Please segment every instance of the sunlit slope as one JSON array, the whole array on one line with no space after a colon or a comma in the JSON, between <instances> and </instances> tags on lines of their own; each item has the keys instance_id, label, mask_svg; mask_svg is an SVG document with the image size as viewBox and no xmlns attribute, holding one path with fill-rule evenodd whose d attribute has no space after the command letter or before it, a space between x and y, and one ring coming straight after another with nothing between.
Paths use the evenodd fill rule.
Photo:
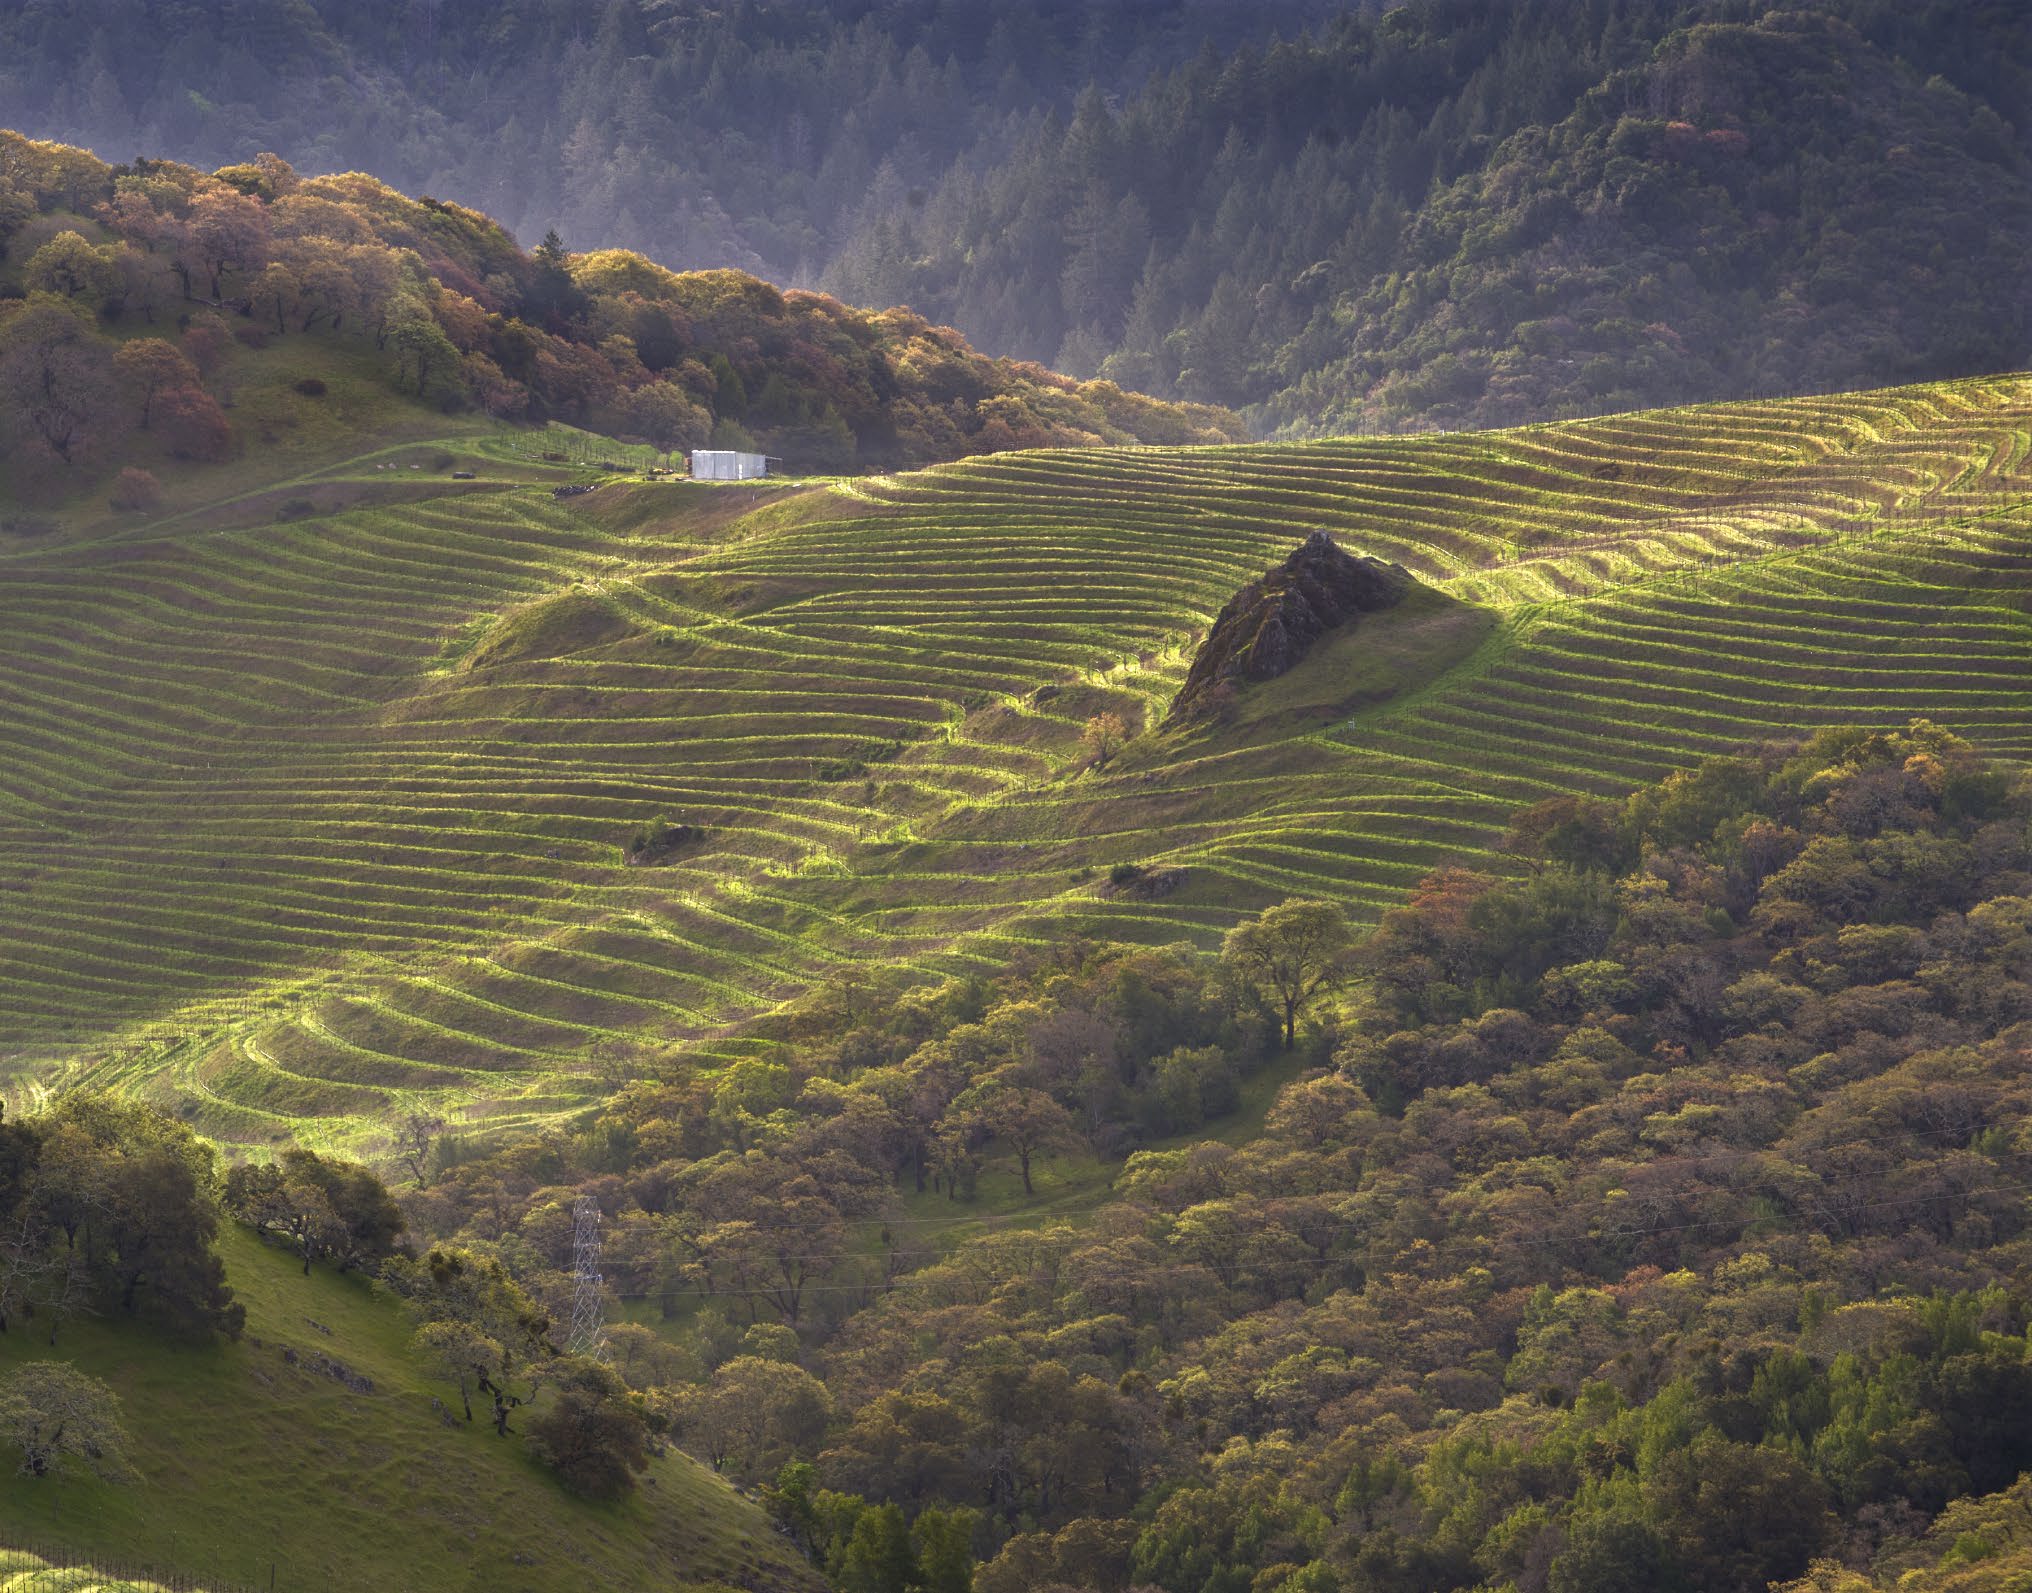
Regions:
<instances>
[{"instance_id":1,"label":"sunlit slope","mask_svg":"<svg viewBox=\"0 0 2032 1593\"><path fill-rule=\"evenodd\" d=\"M357 1275L302 1274L291 1255L230 1224L219 1246L235 1296L247 1310L247 1331L237 1342L181 1340L116 1313L65 1324L54 1350L33 1323L0 1337L0 1374L52 1354L109 1383L121 1401L136 1485L73 1474L55 1489L10 1467L0 1474L0 1544L28 1543L132 1570L146 1567L171 1586L323 1593L366 1588L486 1593L574 1593L581 1589L655 1589L669 1593L821 1593L822 1583L756 1504L700 1463L673 1451L654 1461L640 1488L619 1502L576 1500L514 1440L498 1440L486 1418L447 1425L431 1405L453 1391L431 1379L411 1343L414 1325L396 1300ZM125 1593L124 1587L73 1572L10 1584L6 1548L0 1546L0 1589L7 1593Z\"/></svg>"},{"instance_id":2,"label":"sunlit slope","mask_svg":"<svg viewBox=\"0 0 2032 1593\"><path fill-rule=\"evenodd\" d=\"M500 1125L567 1111L660 1055L731 1056L757 1044L752 1019L852 964L958 967L1078 928L1134 937L1209 936L1266 899L1322 892L1371 917L1435 864L1484 855L1508 806L1557 789L1620 789L1705 753L1815 723L1933 717L2008 755L2032 753L2032 515L2026 463L2032 380L2002 378L1849 397L1714 406L1488 434L1244 448L1009 455L835 487L749 495L650 485L560 501L528 485L236 531L183 522L92 544L0 547L0 1049L26 1081L66 1063L186 1098L221 1135L365 1138L393 1106L424 1096ZM1200 631L1233 590L1317 527L1418 572L1439 594L1333 642L1292 676L1244 696L1229 726L1145 735L1103 770L1081 770L1079 726L1102 708L1159 721ZM622 848L653 815L706 831L660 867L625 867ZM1116 862L1157 872L1159 888L1109 884Z\"/></svg>"}]
</instances>

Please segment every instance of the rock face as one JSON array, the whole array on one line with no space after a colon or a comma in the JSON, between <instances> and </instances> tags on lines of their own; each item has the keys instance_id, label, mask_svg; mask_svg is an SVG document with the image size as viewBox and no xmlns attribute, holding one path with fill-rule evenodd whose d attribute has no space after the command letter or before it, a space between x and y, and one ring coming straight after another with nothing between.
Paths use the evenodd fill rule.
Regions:
<instances>
[{"instance_id":1,"label":"rock face","mask_svg":"<svg viewBox=\"0 0 2032 1593\"><path fill-rule=\"evenodd\" d=\"M1363 614L1393 607L1409 592L1414 578L1400 566L1374 558L1348 555L1325 531L1315 531L1284 563L1239 591L1220 611L1169 710L1169 721L1178 722L1208 712L1224 686L1271 679L1290 671L1323 635Z\"/></svg>"}]
</instances>

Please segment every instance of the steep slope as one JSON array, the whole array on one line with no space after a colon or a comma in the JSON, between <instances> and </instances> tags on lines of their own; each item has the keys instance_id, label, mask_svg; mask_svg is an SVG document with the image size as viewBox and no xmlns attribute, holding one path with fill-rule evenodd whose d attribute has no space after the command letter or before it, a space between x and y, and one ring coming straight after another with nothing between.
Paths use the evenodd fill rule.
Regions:
<instances>
[{"instance_id":1,"label":"steep slope","mask_svg":"<svg viewBox=\"0 0 2032 1593\"><path fill-rule=\"evenodd\" d=\"M1556 0L1464 0L1341 18L1316 36L1219 62L1204 57L1119 104L1093 94L1069 121L1034 125L1002 160L962 164L919 205L871 218L844 246L829 281L850 298L908 302L983 341L1146 389L1243 405L1269 435L1495 426L1701 399L1830 390L2017 366L2028 349L2026 246L2032 235L2032 152L2022 111L2032 76L2032 35L2016 8L1875 0L1766 0L1747 6L1648 0L1612 5Z\"/></svg>"},{"instance_id":2,"label":"steep slope","mask_svg":"<svg viewBox=\"0 0 2032 1593\"><path fill-rule=\"evenodd\" d=\"M638 1492L618 1504L592 1504L572 1498L516 1444L497 1441L486 1424L445 1426L408 1341L412 1326L390 1296L322 1270L305 1279L289 1257L232 1228L220 1246L234 1291L249 1313L240 1343L183 1344L127 1319L70 1323L54 1351L31 1329L0 1336L0 1369L54 1353L109 1383L120 1397L140 1483L125 1487L82 1476L51 1484L12 1474L0 1478L0 1512L15 1539L227 1585L295 1590L373 1587L545 1590L587 1586L805 1589L820 1586L755 1506L705 1468L675 1453L656 1462Z\"/></svg>"},{"instance_id":3,"label":"steep slope","mask_svg":"<svg viewBox=\"0 0 2032 1593\"><path fill-rule=\"evenodd\" d=\"M224 1138L362 1141L401 1103L433 1099L497 1128L566 1113L646 1066L766 1052L759 1016L861 963L962 970L1080 928L1131 939L1207 938L1267 900L1324 893L1370 919L1439 862L1484 857L1511 804L1567 789L1621 789L1706 753L1797 727L1930 716L2011 758L2027 755L2026 462L2032 382L2001 378L1831 399L1719 406L1493 434L1230 449L1024 453L806 491L621 484L567 500L489 471L463 496L222 530L200 519L0 547L7 759L0 776L0 1024L15 1090L86 1075L161 1094ZM1195 635L1236 590L1321 526L1352 550L1402 564L1443 598L1363 620L1359 657L1328 646L1305 668L1244 695L1246 723L1143 736L1099 770L1081 752L1081 727L1104 709L1153 723L1180 683ZM1156 901L1109 893L1093 873L1120 861L1180 870L1180 888ZM705 832L662 866L627 866L630 841L654 818Z\"/></svg>"}]
</instances>

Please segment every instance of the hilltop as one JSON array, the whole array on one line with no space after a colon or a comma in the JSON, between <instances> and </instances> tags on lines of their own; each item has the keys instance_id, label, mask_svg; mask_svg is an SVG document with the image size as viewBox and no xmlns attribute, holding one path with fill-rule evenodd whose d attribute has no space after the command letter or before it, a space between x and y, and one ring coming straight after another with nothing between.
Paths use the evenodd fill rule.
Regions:
<instances>
[{"instance_id":1,"label":"hilltop","mask_svg":"<svg viewBox=\"0 0 2032 1593\"><path fill-rule=\"evenodd\" d=\"M162 159L109 167L85 151L0 131L0 483L9 502L71 503L110 484L113 507L129 513L156 508L162 484L255 451L348 438L355 454L413 431L424 413L461 432L561 420L657 453L711 445L771 452L800 474L927 463L1024 446L1238 440L1235 417L1203 406L1178 406L974 352L958 334L904 310L861 312L820 294L787 292L733 270L674 273L625 250L568 253L554 236L528 254L486 215L429 198L412 199L361 173L305 178L271 154L211 173Z\"/></svg>"}]
</instances>

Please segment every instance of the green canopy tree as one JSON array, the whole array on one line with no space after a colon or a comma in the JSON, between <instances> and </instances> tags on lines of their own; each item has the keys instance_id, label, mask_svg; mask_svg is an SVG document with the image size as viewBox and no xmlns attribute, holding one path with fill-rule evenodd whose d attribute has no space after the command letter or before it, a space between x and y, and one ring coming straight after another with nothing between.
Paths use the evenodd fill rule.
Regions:
<instances>
[{"instance_id":1,"label":"green canopy tree","mask_svg":"<svg viewBox=\"0 0 2032 1593\"><path fill-rule=\"evenodd\" d=\"M1230 930L1223 941L1222 958L1237 975L1281 1011L1284 1050L1294 1047L1297 1020L1319 997L1343 984L1351 972L1352 933L1341 910L1327 901L1299 899L1266 909L1254 920Z\"/></svg>"},{"instance_id":2,"label":"green canopy tree","mask_svg":"<svg viewBox=\"0 0 2032 1593\"><path fill-rule=\"evenodd\" d=\"M126 1454L128 1439L121 1422L119 1400L110 1387L66 1362L45 1360L25 1363L0 1380L0 1438L20 1452L20 1472L38 1479L59 1475L74 1462L105 1481L132 1481L135 1474Z\"/></svg>"}]
</instances>

